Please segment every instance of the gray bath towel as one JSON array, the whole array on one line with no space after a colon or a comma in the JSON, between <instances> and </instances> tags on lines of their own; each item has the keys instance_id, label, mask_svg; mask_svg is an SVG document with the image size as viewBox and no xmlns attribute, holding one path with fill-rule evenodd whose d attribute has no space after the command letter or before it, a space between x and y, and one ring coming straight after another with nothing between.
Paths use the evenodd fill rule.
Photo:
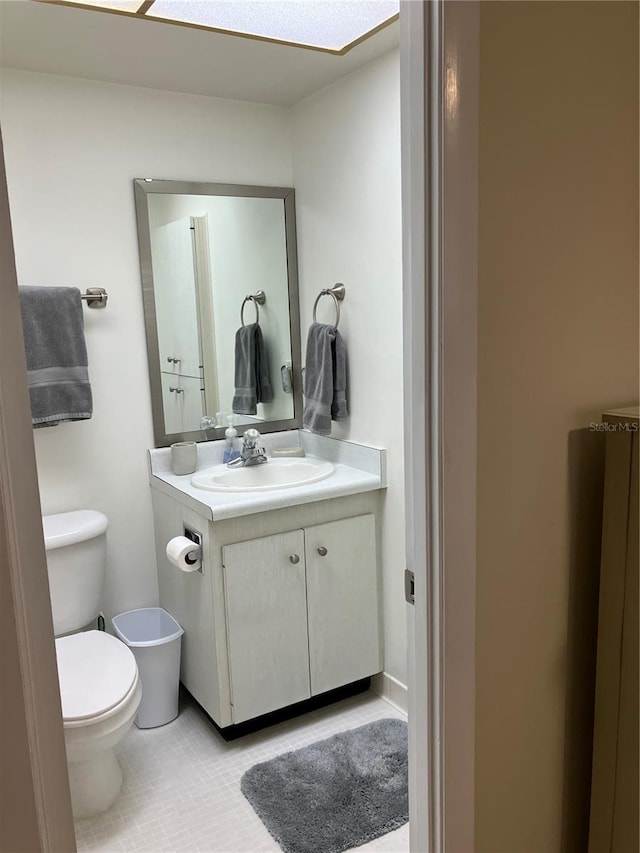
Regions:
<instances>
[{"instance_id":1,"label":"gray bath towel","mask_svg":"<svg viewBox=\"0 0 640 853\"><path fill-rule=\"evenodd\" d=\"M303 428L319 434L328 435L331 431L331 420L339 421L347 418L346 385L347 374L346 361L346 350L343 339L335 326L325 324L313 323L310 327L307 341L306 364L304 374L304 395Z\"/></svg>"},{"instance_id":2,"label":"gray bath towel","mask_svg":"<svg viewBox=\"0 0 640 853\"><path fill-rule=\"evenodd\" d=\"M263 337L259 324L255 323L240 327L237 331L235 341L235 393L232 404L232 412L242 414L256 414L257 408L257 403L270 403L273 399L273 393L269 375L268 365Z\"/></svg>"},{"instance_id":3,"label":"gray bath towel","mask_svg":"<svg viewBox=\"0 0 640 853\"><path fill-rule=\"evenodd\" d=\"M55 426L61 422L89 419L92 415L92 396L87 367L88 363L84 331L84 321L79 289L70 287L19 287L20 295L33 427Z\"/></svg>"}]
</instances>

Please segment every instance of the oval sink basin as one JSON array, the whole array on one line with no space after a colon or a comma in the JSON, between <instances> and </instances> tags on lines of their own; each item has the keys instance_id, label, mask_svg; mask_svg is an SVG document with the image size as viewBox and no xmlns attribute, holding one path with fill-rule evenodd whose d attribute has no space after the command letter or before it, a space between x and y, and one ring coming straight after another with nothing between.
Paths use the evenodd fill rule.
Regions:
<instances>
[{"instance_id":1,"label":"oval sink basin","mask_svg":"<svg viewBox=\"0 0 640 853\"><path fill-rule=\"evenodd\" d=\"M223 463L192 475L191 483L194 487L206 490L232 492L275 490L295 486L307 485L329 477L336 470L333 463L313 457L297 458L270 458L268 462L255 465L229 467Z\"/></svg>"}]
</instances>

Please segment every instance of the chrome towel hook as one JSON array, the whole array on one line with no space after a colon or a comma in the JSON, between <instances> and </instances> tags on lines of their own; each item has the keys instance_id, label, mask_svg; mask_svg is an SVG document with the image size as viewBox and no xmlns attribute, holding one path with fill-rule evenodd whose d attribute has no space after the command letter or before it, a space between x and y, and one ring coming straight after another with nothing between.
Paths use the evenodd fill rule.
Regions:
<instances>
[{"instance_id":1,"label":"chrome towel hook","mask_svg":"<svg viewBox=\"0 0 640 853\"><path fill-rule=\"evenodd\" d=\"M332 297L336 311L336 320L334 326L336 328L338 327L340 319L340 309L339 302L345 299L345 286L341 283L336 283L333 287L321 290L314 303L313 310L313 323L317 322L316 317L316 311L318 303L321 297L327 295Z\"/></svg>"},{"instance_id":2,"label":"chrome towel hook","mask_svg":"<svg viewBox=\"0 0 640 853\"><path fill-rule=\"evenodd\" d=\"M255 323L259 324L259 310L258 305L264 305L266 301L266 295L264 291L260 290L253 294L248 294L244 299L242 303L240 317L242 326L245 326L244 318L243 315L245 306L247 302L253 302L256 314Z\"/></svg>"}]
</instances>

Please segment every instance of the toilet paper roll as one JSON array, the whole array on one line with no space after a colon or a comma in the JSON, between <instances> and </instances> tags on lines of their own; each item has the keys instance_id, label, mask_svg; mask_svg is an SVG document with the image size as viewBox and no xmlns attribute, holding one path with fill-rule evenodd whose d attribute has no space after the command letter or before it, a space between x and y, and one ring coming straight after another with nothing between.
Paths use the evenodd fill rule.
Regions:
<instances>
[{"instance_id":1,"label":"toilet paper roll","mask_svg":"<svg viewBox=\"0 0 640 853\"><path fill-rule=\"evenodd\" d=\"M199 570L202 564L201 557L201 548L196 543L184 536L176 536L167 543L166 550L166 554L169 561L180 569L185 572L191 572Z\"/></svg>"}]
</instances>

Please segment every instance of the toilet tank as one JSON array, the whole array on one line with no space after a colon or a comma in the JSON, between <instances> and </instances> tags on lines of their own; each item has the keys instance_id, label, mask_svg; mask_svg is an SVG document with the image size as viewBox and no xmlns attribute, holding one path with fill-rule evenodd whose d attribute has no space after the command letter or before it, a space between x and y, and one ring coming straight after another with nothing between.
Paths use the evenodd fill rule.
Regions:
<instances>
[{"instance_id":1,"label":"toilet tank","mask_svg":"<svg viewBox=\"0 0 640 853\"><path fill-rule=\"evenodd\" d=\"M90 509L42 516L54 630L56 636L78 630L86 626L98 616L103 588L106 558L106 535L108 520L104 514Z\"/></svg>"}]
</instances>

